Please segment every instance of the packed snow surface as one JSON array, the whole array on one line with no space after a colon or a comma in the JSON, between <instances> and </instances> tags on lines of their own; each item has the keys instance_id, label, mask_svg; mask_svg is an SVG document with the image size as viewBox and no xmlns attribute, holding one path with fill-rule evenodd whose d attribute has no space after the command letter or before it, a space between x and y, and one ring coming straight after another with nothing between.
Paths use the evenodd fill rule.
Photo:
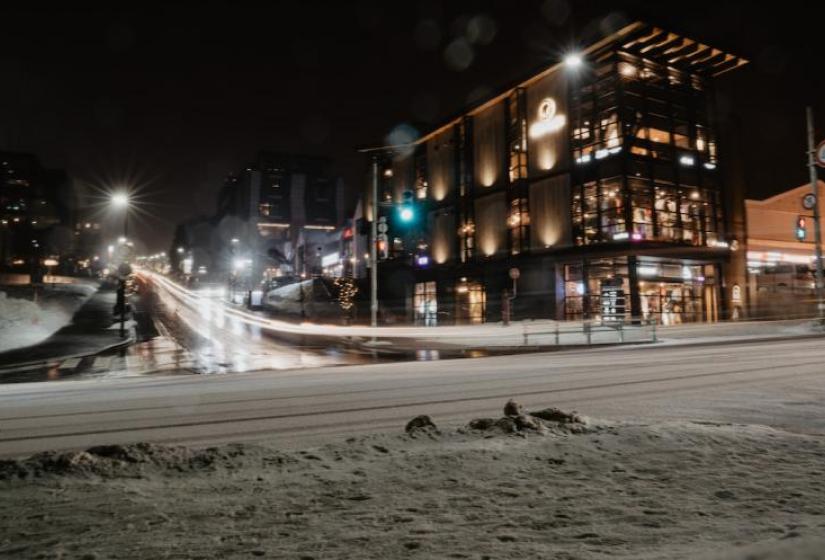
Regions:
<instances>
[{"instance_id":1,"label":"packed snow surface","mask_svg":"<svg viewBox=\"0 0 825 560\"><path fill-rule=\"evenodd\" d=\"M301 559L358 558L539 558L572 559L619 558L804 559L825 557L825 451L822 436L794 434L758 426L683 423L631 425L592 420L552 409L531 413L509 403L503 417L471 419L461 428L436 427L438 419L420 415L395 434L374 434L302 450L286 450L263 444L236 444L202 449L148 444L101 446L78 452L39 454L27 459L0 462L0 558L278 558Z\"/></svg>"}]
</instances>

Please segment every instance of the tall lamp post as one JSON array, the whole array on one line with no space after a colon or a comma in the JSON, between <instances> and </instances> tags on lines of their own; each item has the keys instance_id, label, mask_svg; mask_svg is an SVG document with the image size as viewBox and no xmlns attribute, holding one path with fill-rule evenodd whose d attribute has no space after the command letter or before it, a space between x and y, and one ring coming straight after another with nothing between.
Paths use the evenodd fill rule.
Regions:
<instances>
[{"instance_id":1,"label":"tall lamp post","mask_svg":"<svg viewBox=\"0 0 825 560\"><path fill-rule=\"evenodd\" d=\"M119 281L116 298L116 307L120 312L120 326L119 333L122 339L125 337L125 317L126 311L125 278L122 268L125 262L119 266ZM128 230L128 214L129 198L127 193L123 192L118 192L111 195L111 203L114 209L122 209L124 216L123 225L124 255L128 240L127 236Z\"/></svg>"},{"instance_id":2,"label":"tall lamp post","mask_svg":"<svg viewBox=\"0 0 825 560\"><path fill-rule=\"evenodd\" d=\"M823 262L821 228L820 203L818 189L817 156L816 152L813 111L810 106L806 108L808 145L808 158L811 187L814 201L813 208L815 255L815 288L817 304L817 315L821 321L825 318L825 302L823 298L823 292L825 288L823 276Z\"/></svg>"},{"instance_id":3,"label":"tall lamp post","mask_svg":"<svg viewBox=\"0 0 825 560\"><path fill-rule=\"evenodd\" d=\"M378 200L378 164L377 157L374 156L372 163L372 195L371 206L372 214L370 238L370 267L371 303L370 307L371 313L371 326L376 328L378 316L378 298L377 294L378 286L378 266L377 243Z\"/></svg>"}]
</instances>

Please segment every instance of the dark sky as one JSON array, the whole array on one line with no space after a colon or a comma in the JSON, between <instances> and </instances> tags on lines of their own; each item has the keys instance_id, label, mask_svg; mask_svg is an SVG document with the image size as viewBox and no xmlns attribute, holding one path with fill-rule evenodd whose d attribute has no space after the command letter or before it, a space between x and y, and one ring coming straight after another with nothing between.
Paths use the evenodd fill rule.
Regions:
<instances>
[{"instance_id":1,"label":"dark sky","mask_svg":"<svg viewBox=\"0 0 825 560\"><path fill-rule=\"evenodd\" d=\"M476 98L552 61L575 44L575 37L594 38L604 27L639 18L734 51L753 63L721 79L721 109L738 132L749 195L758 198L805 182L804 104L814 101L825 132L821 53L825 46L813 2L694 1L687 2L543 0L461 1L360 1L304 2L253 2L131 3L130 9L75 7L82 3L66 3L59 9L29 7L22 2L0 8L0 148L36 152L46 166L65 167L75 178L103 187L126 180L140 187L145 211L136 229L151 250L167 249L175 222L212 211L223 176L249 162L260 148L329 155L353 192L360 186L363 161L354 148L383 141L394 127L407 123L423 130L456 113Z\"/></svg>"}]
</instances>

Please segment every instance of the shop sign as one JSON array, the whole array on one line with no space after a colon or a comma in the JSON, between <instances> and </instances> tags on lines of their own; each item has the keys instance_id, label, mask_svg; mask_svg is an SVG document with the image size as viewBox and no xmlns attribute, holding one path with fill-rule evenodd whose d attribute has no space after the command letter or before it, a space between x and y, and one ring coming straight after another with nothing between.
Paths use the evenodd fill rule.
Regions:
<instances>
[{"instance_id":1,"label":"shop sign","mask_svg":"<svg viewBox=\"0 0 825 560\"><path fill-rule=\"evenodd\" d=\"M732 293L731 300L733 305L742 305L742 299L741 288L738 284L734 284L732 288Z\"/></svg>"},{"instance_id":2,"label":"shop sign","mask_svg":"<svg viewBox=\"0 0 825 560\"><path fill-rule=\"evenodd\" d=\"M321 260L321 267L328 267L336 265L340 262L340 255L337 253L329 253L331 254L324 255Z\"/></svg>"},{"instance_id":3,"label":"shop sign","mask_svg":"<svg viewBox=\"0 0 825 560\"><path fill-rule=\"evenodd\" d=\"M608 280L601 283L601 313L603 321L616 321L624 319L626 308L626 297L620 280Z\"/></svg>"}]
</instances>

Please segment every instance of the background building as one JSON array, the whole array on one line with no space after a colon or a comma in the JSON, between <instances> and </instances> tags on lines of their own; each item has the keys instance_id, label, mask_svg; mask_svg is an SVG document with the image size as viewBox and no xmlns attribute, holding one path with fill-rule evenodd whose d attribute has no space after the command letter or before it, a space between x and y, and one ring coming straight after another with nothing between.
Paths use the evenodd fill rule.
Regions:
<instances>
[{"instance_id":1,"label":"background building","mask_svg":"<svg viewBox=\"0 0 825 560\"><path fill-rule=\"evenodd\" d=\"M726 206L742 202L723 189L713 90L714 78L747 62L707 45L643 23L633 23L617 33L499 93L409 145L370 150L379 167L379 213L388 221L387 260L380 264L380 294L384 316L430 324L500 320L503 292L512 288L509 270L519 268L518 295L512 306L516 317L571 319L626 319L644 317L667 323L716 320L731 315L729 278L735 273L729 265L734 236Z\"/></svg>"},{"instance_id":2,"label":"background building","mask_svg":"<svg viewBox=\"0 0 825 560\"><path fill-rule=\"evenodd\" d=\"M806 184L763 200L746 200L747 224L747 286L742 288L741 296L747 304L751 315L763 318L792 317L796 316L811 317L816 315L814 226L812 218L813 210L803 208L803 198L812 192L810 184ZM825 215L825 183L821 182L817 184L820 215ZM805 221L805 228L800 232L796 225L801 215Z\"/></svg>"},{"instance_id":3,"label":"background building","mask_svg":"<svg viewBox=\"0 0 825 560\"><path fill-rule=\"evenodd\" d=\"M76 243L75 226L78 208L77 199L73 183L64 171L44 168L34 154L10 152L0 152L0 267L30 273L41 267L43 259L54 259L61 263L58 267L67 266L67 258L73 255Z\"/></svg>"},{"instance_id":4,"label":"background building","mask_svg":"<svg viewBox=\"0 0 825 560\"><path fill-rule=\"evenodd\" d=\"M320 273L330 244L339 242L342 233L339 229L345 221L343 181L331 174L329 159L324 158L262 151L258 154L257 159L243 170L227 177L218 197L217 214L212 217L204 217L181 224L177 229L170 253L173 269L179 270L182 259L192 255L194 271L204 266L209 274L242 278L244 284L256 284L265 279L288 276L300 277Z\"/></svg>"}]
</instances>

